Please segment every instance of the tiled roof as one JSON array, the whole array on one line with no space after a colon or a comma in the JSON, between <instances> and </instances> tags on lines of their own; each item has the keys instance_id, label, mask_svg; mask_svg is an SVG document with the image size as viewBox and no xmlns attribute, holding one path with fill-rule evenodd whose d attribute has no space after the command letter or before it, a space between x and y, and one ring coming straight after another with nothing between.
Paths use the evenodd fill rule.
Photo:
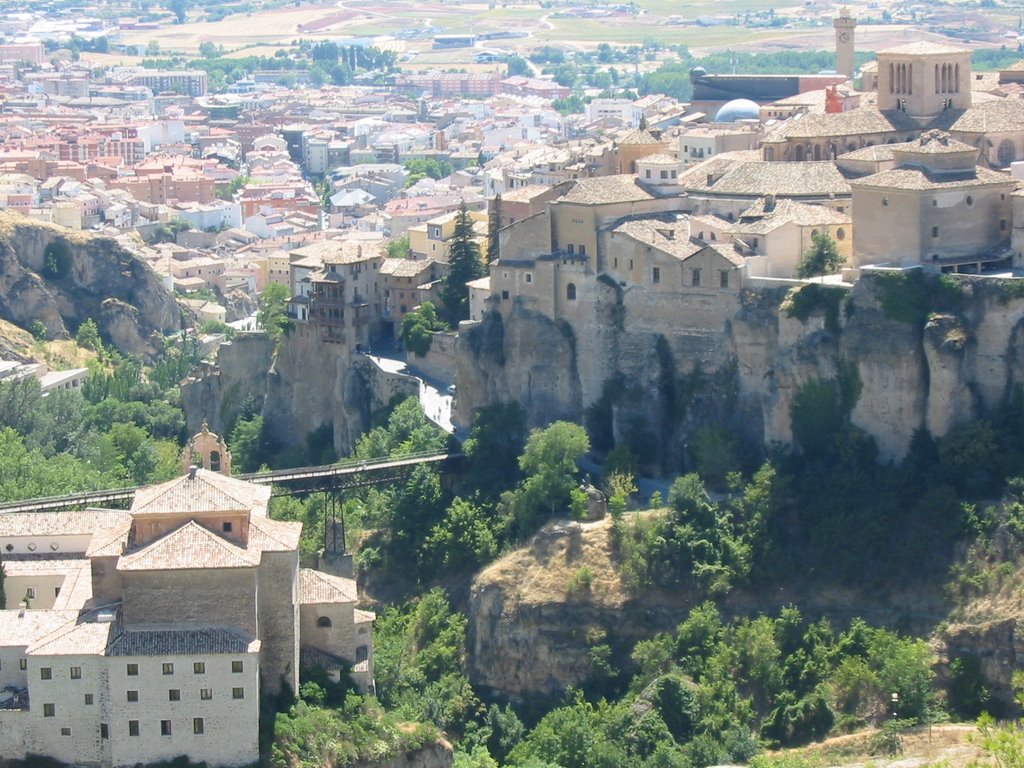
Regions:
<instances>
[{"instance_id":1,"label":"tiled roof","mask_svg":"<svg viewBox=\"0 0 1024 768\"><path fill-rule=\"evenodd\" d=\"M559 202L582 204L605 204L623 202L653 200L655 196L640 186L636 177L631 174L617 175L574 180L566 194L559 198Z\"/></svg>"},{"instance_id":2,"label":"tiled roof","mask_svg":"<svg viewBox=\"0 0 1024 768\"><path fill-rule=\"evenodd\" d=\"M27 648L26 653L36 655L103 655L116 626L114 622L85 621L76 623L70 623L34 643Z\"/></svg>"},{"instance_id":3,"label":"tiled roof","mask_svg":"<svg viewBox=\"0 0 1024 768\"><path fill-rule=\"evenodd\" d=\"M278 521L267 518L251 517L249 530L248 549L251 553L282 551L292 551L298 548L303 523L288 521Z\"/></svg>"},{"instance_id":4,"label":"tiled roof","mask_svg":"<svg viewBox=\"0 0 1024 768\"><path fill-rule=\"evenodd\" d=\"M359 609L354 609L354 623L356 624L372 622L376 620L376 613Z\"/></svg>"},{"instance_id":5,"label":"tiled roof","mask_svg":"<svg viewBox=\"0 0 1024 768\"><path fill-rule=\"evenodd\" d=\"M865 147L838 155L837 160L859 160L876 162L893 160L893 152L895 148L904 146L904 142L899 144L882 144Z\"/></svg>"},{"instance_id":6,"label":"tiled roof","mask_svg":"<svg viewBox=\"0 0 1024 768\"><path fill-rule=\"evenodd\" d=\"M707 247L717 253L736 267L743 267L746 262L744 258L736 249L735 243L710 243Z\"/></svg>"},{"instance_id":7,"label":"tiled roof","mask_svg":"<svg viewBox=\"0 0 1024 768\"><path fill-rule=\"evenodd\" d=\"M678 158L666 153L657 153L640 158L637 162L641 162L645 164L652 164L677 165L679 162Z\"/></svg>"},{"instance_id":8,"label":"tiled roof","mask_svg":"<svg viewBox=\"0 0 1024 768\"><path fill-rule=\"evenodd\" d=\"M0 610L0 647L16 647L27 646L75 620L78 613L72 610Z\"/></svg>"},{"instance_id":9,"label":"tiled roof","mask_svg":"<svg viewBox=\"0 0 1024 768\"><path fill-rule=\"evenodd\" d=\"M848 196L850 192L849 184L834 163L828 161L814 162L781 162L755 161L726 163L726 170L708 184L706 175L696 172L707 164L701 164L692 169L681 183L689 191L699 193L704 191L727 195L761 195L774 194L782 196L806 197L813 196Z\"/></svg>"},{"instance_id":10,"label":"tiled roof","mask_svg":"<svg viewBox=\"0 0 1024 768\"><path fill-rule=\"evenodd\" d=\"M664 143L659 139L654 137L649 131L638 128L630 131L620 136L617 142L619 146L628 145L656 145Z\"/></svg>"},{"instance_id":11,"label":"tiled roof","mask_svg":"<svg viewBox=\"0 0 1024 768\"><path fill-rule=\"evenodd\" d=\"M83 557L80 552L66 555L5 555L2 560L5 577L35 575L66 575L88 564L88 560Z\"/></svg>"},{"instance_id":12,"label":"tiled roof","mask_svg":"<svg viewBox=\"0 0 1024 768\"><path fill-rule=\"evenodd\" d=\"M520 187L502 194L502 201L517 202L528 202L550 190L551 187L540 185L527 185L529 186Z\"/></svg>"},{"instance_id":13,"label":"tiled roof","mask_svg":"<svg viewBox=\"0 0 1024 768\"><path fill-rule=\"evenodd\" d=\"M874 174L854 181L852 185L883 189L922 190L933 189L937 190L975 187L991 184L1016 184L1015 180L1004 174L981 167L967 173L947 174L932 174L922 169L910 167L902 167Z\"/></svg>"},{"instance_id":14,"label":"tiled roof","mask_svg":"<svg viewBox=\"0 0 1024 768\"><path fill-rule=\"evenodd\" d=\"M103 530L97 530L90 542L86 552L86 557L102 557L119 556L123 553L130 534L132 524L129 518L129 521Z\"/></svg>"},{"instance_id":15,"label":"tiled roof","mask_svg":"<svg viewBox=\"0 0 1024 768\"><path fill-rule=\"evenodd\" d=\"M168 628L164 629L135 629L125 630L111 642L107 651L108 656L163 656L213 654L241 654L259 652L260 641L223 629L202 627L189 629Z\"/></svg>"},{"instance_id":16,"label":"tiled roof","mask_svg":"<svg viewBox=\"0 0 1024 768\"><path fill-rule=\"evenodd\" d=\"M951 132L982 133L1019 132L1024 120L1024 101L1017 99L1000 99L995 101L985 102L962 111L948 110L933 121L933 125Z\"/></svg>"},{"instance_id":17,"label":"tiled roof","mask_svg":"<svg viewBox=\"0 0 1024 768\"><path fill-rule=\"evenodd\" d=\"M702 246L691 241L690 236L691 227L688 218L677 219L666 216L652 216L640 218L628 219L616 225L612 231L614 235L624 235L644 244L657 249L682 261L700 250Z\"/></svg>"},{"instance_id":18,"label":"tiled roof","mask_svg":"<svg viewBox=\"0 0 1024 768\"><path fill-rule=\"evenodd\" d=\"M382 257L383 241L359 239L348 239L346 240L328 240L316 243L293 250L292 254L305 258L312 256L318 257L326 264L352 264Z\"/></svg>"},{"instance_id":19,"label":"tiled roof","mask_svg":"<svg viewBox=\"0 0 1024 768\"><path fill-rule=\"evenodd\" d=\"M269 486L259 486L204 469L198 469L194 477L185 475L163 483L139 489L135 495L131 510L131 515L160 514L189 514L251 511L264 516L271 490Z\"/></svg>"},{"instance_id":20,"label":"tiled roof","mask_svg":"<svg viewBox=\"0 0 1024 768\"><path fill-rule=\"evenodd\" d=\"M299 602L303 604L354 603L357 599L356 581L301 567L299 571Z\"/></svg>"},{"instance_id":21,"label":"tiled roof","mask_svg":"<svg viewBox=\"0 0 1024 768\"><path fill-rule=\"evenodd\" d=\"M142 571L241 568L255 567L260 562L259 553L244 549L226 540L192 520L173 531L138 550L119 559L117 566L118 571Z\"/></svg>"},{"instance_id":22,"label":"tiled roof","mask_svg":"<svg viewBox=\"0 0 1024 768\"><path fill-rule=\"evenodd\" d=\"M72 510L51 512L13 512L0 514L0 537L57 535L58 536L83 535L90 534L97 530L130 520L130 516L126 511L115 510L87 509L76 511Z\"/></svg>"},{"instance_id":23,"label":"tiled roof","mask_svg":"<svg viewBox=\"0 0 1024 768\"><path fill-rule=\"evenodd\" d=\"M421 260L417 260L398 258L388 258L383 260L379 270L380 275L388 275L396 277L415 277L428 270L433 263L433 259Z\"/></svg>"},{"instance_id":24,"label":"tiled roof","mask_svg":"<svg viewBox=\"0 0 1024 768\"><path fill-rule=\"evenodd\" d=\"M759 221L741 223L731 226L734 232L752 233L769 232L782 225L791 222L801 226L822 226L847 224L851 223L851 217L821 205L811 205L788 199L779 200L772 211L765 212L764 207L766 201L762 200L741 214L741 219L757 217Z\"/></svg>"},{"instance_id":25,"label":"tiled roof","mask_svg":"<svg viewBox=\"0 0 1024 768\"><path fill-rule=\"evenodd\" d=\"M877 52L881 55L930 55L941 54L970 53L970 49L958 46L953 46L925 41L921 40L885 49Z\"/></svg>"},{"instance_id":26,"label":"tiled roof","mask_svg":"<svg viewBox=\"0 0 1024 768\"><path fill-rule=\"evenodd\" d=\"M932 155L966 153L978 153L978 148L952 138L946 133L937 130L933 130L925 133L913 141L894 146L894 151L918 154L928 154Z\"/></svg>"},{"instance_id":27,"label":"tiled roof","mask_svg":"<svg viewBox=\"0 0 1024 768\"><path fill-rule=\"evenodd\" d=\"M840 113L808 113L786 120L771 130L765 138L765 142L777 142L792 139L807 139L837 137L845 137L866 134L888 133L898 131L920 131L920 126L900 110L881 112L875 108L862 108Z\"/></svg>"}]
</instances>

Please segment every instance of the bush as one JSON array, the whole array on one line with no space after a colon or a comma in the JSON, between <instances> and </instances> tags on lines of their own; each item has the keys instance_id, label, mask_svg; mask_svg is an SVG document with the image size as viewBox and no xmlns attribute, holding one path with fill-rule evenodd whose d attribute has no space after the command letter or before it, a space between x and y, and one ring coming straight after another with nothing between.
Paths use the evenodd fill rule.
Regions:
<instances>
[{"instance_id":1,"label":"bush","mask_svg":"<svg viewBox=\"0 0 1024 768\"><path fill-rule=\"evenodd\" d=\"M44 258L43 275L51 279L63 279L69 274L73 265L73 260L68 242L61 237L50 242L44 250Z\"/></svg>"}]
</instances>

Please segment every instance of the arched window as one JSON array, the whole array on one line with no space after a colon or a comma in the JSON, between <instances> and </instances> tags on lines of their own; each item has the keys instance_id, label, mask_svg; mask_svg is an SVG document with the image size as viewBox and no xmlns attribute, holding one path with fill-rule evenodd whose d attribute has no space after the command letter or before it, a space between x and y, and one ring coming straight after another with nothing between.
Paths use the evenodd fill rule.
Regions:
<instances>
[{"instance_id":1,"label":"arched window","mask_svg":"<svg viewBox=\"0 0 1024 768\"><path fill-rule=\"evenodd\" d=\"M846 232L844 228L841 227L836 230L836 239L840 241L845 240Z\"/></svg>"},{"instance_id":2,"label":"arched window","mask_svg":"<svg viewBox=\"0 0 1024 768\"><path fill-rule=\"evenodd\" d=\"M795 157L796 161L804 161L804 148L802 145L798 145L795 149Z\"/></svg>"},{"instance_id":3,"label":"arched window","mask_svg":"<svg viewBox=\"0 0 1024 768\"><path fill-rule=\"evenodd\" d=\"M566 296L567 300L572 301L576 300L577 296L577 291L576 287L574 283L568 283L566 287Z\"/></svg>"},{"instance_id":4,"label":"arched window","mask_svg":"<svg viewBox=\"0 0 1024 768\"><path fill-rule=\"evenodd\" d=\"M325 616L321 616L317 618L317 627L324 628L328 628L332 627L332 621L330 617Z\"/></svg>"},{"instance_id":5,"label":"arched window","mask_svg":"<svg viewBox=\"0 0 1024 768\"><path fill-rule=\"evenodd\" d=\"M220 455L219 451L213 450L210 454L210 469L215 472L219 472L221 462Z\"/></svg>"},{"instance_id":6,"label":"arched window","mask_svg":"<svg viewBox=\"0 0 1024 768\"><path fill-rule=\"evenodd\" d=\"M940 68L937 63L934 68L935 74L935 92L936 94L940 93Z\"/></svg>"},{"instance_id":7,"label":"arched window","mask_svg":"<svg viewBox=\"0 0 1024 768\"><path fill-rule=\"evenodd\" d=\"M959 93L960 91L960 77L959 64L955 64L954 81L954 92Z\"/></svg>"},{"instance_id":8,"label":"arched window","mask_svg":"<svg viewBox=\"0 0 1024 768\"><path fill-rule=\"evenodd\" d=\"M1016 158L1016 150L1013 142L1008 139L1004 139L999 143L997 151L997 158L1000 166L1005 167L1009 166Z\"/></svg>"},{"instance_id":9,"label":"arched window","mask_svg":"<svg viewBox=\"0 0 1024 768\"><path fill-rule=\"evenodd\" d=\"M890 63L889 66L889 91L892 95L895 91L895 69L894 64Z\"/></svg>"},{"instance_id":10,"label":"arched window","mask_svg":"<svg viewBox=\"0 0 1024 768\"><path fill-rule=\"evenodd\" d=\"M816 144L813 149L813 158L816 162L821 160L821 146Z\"/></svg>"},{"instance_id":11,"label":"arched window","mask_svg":"<svg viewBox=\"0 0 1024 768\"><path fill-rule=\"evenodd\" d=\"M361 645L356 647L356 663L362 662L368 660L368 646L364 645Z\"/></svg>"}]
</instances>

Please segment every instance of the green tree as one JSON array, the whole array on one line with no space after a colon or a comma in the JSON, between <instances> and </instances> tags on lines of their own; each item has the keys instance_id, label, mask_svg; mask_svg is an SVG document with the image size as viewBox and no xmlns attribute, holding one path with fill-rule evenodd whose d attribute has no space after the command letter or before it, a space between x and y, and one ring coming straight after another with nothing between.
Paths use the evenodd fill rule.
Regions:
<instances>
[{"instance_id":1,"label":"green tree","mask_svg":"<svg viewBox=\"0 0 1024 768\"><path fill-rule=\"evenodd\" d=\"M265 456L263 432L263 416L256 416L248 420L240 419L231 434L229 442L233 463L233 467L242 472L255 472L265 460Z\"/></svg>"},{"instance_id":2,"label":"green tree","mask_svg":"<svg viewBox=\"0 0 1024 768\"><path fill-rule=\"evenodd\" d=\"M469 319L469 290L466 283L481 277L485 274L485 268L481 260L480 248L474 236L473 222L464 202L456 215L455 227L449 251L449 271L443 280L440 293L445 306L445 315L454 327L459 321Z\"/></svg>"},{"instance_id":3,"label":"green tree","mask_svg":"<svg viewBox=\"0 0 1024 768\"><path fill-rule=\"evenodd\" d=\"M827 232L821 232L812 235L812 246L798 263L796 271L797 277L803 279L835 273L846 260L839 252L836 243Z\"/></svg>"},{"instance_id":4,"label":"green tree","mask_svg":"<svg viewBox=\"0 0 1024 768\"><path fill-rule=\"evenodd\" d=\"M389 241L387 245L388 258L408 258L410 249L409 235L403 235L402 237Z\"/></svg>"},{"instance_id":5,"label":"green tree","mask_svg":"<svg viewBox=\"0 0 1024 768\"><path fill-rule=\"evenodd\" d=\"M84 348L100 352L103 348L103 346L96 323L91 317L80 325L75 338L77 344Z\"/></svg>"},{"instance_id":6,"label":"green tree","mask_svg":"<svg viewBox=\"0 0 1024 768\"><path fill-rule=\"evenodd\" d=\"M217 45L209 41L207 41L200 44L199 49L199 53L203 58L208 59L216 58L218 54L218 50Z\"/></svg>"},{"instance_id":7,"label":"green tree","mask_svg":"<svg viewBox=\"0 0 1024 768\"><path fill-rule=\"evenodd\" d=\"M419 357L425 356L430 348L434 332L441 329L443 324L439 322L434 305L429 301L424 301L420 308L406 313L403 318L400 336L407 349Z\"/></svg>"},{"instance_id":8,"label":"green tree","mask_svg":"<svg viewBox=\"0 0 1024 768\"><path fill-rule=\"evenodd\" d=\"M279 340L284 332L290 325L287 315L287 303L290 297L289 290L283 283L269 283L259 298L259 305L257 313L257 322L273 340Z\"/></svg>"},{"instance_id":9,"label":"green tree","mask_svg":"<svg viewBox=\"0 0 1024 768\"><path fill-rule=\"evenodd\" d=\"M184 24L186 19L186 14L189 3L189 0L169 0L168 4L168 8L175 16L178 24Z\"/></svg>"},{"instance_id":10,"label":"green tree","mask_svg":"<svg viewBox=\"0 0 1024 768\"><path fill-rule=\"evenodd\" d=\"M467 479L471 489L482 497L488 499L497 498L501 493L515 485L523 477L517 459L523 452L527 438L526 415L517 400L505 403L496 403L480 409L474 416L469 437L465 442L463 448L468 464Z\"/></svg>"}]
</instances>

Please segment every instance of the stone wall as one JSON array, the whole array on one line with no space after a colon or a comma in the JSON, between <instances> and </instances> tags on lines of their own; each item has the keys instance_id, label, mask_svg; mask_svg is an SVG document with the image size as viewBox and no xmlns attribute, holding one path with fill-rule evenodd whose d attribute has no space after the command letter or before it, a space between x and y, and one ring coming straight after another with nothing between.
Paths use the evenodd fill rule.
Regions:
<instances>
[{"instance_id":1,"label":"stone wall","mask_svg":"<svg viewBox=\"0 0 1024 768\"><path fill-rule=\"evenodd\" d=\"M430 348L425 356L421 357L410 353L408 360L410 368L426 378L441 382L451 382L454 378L456 363L455 349L457 338L457 333L433 333Z\"/></svg>"}]
</instances>

